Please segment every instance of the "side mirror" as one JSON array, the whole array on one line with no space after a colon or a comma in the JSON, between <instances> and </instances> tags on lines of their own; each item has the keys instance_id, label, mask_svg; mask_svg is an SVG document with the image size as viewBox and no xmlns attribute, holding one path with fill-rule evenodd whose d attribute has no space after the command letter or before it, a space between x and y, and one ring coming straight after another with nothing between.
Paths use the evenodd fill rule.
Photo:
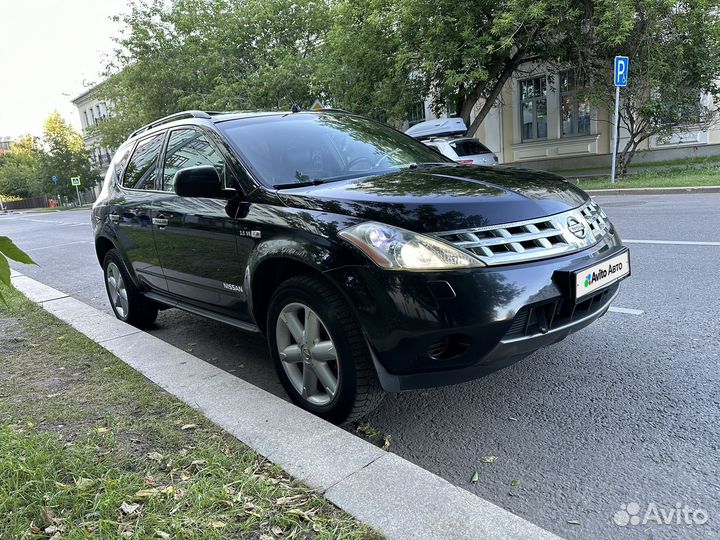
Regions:
<instances>
[{"instance_id":1,"label":"side mirror","mask_svg":"<svg viewBox=\"0 0 720 540\"><path fill-rule=\"evenodd\" d=\"M225 198L220 177L216 169L212 166L207 165L182 169L176 172L174 179L174 191L178 196L187 197L216 198L218 199Z\"/></svg>"}]
</instances>

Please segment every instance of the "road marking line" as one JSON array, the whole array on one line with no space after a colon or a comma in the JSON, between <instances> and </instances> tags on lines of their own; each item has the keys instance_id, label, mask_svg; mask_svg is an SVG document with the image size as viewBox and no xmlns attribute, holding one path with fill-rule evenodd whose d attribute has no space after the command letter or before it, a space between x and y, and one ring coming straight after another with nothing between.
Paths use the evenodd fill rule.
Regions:
<instances>
[{"instance_id":1,"label":"road marking line","mask_svg":"<svg viewBox=\"0 0 720 540\"><path fill-rule=\"evenodd\" d=\"M81 244L86 244L93 243L90 241L85 240L87 241L79 241L59 244L34 248L27 249L24 251L34 251L41 250L50 249L67 246Z\"/></svg>"},{"instance_id":2,"label":"road marking line","mask_svg":"<svg viewBox=\"0 0 720 540\"><path fill-rule=\"evenodd\" d=\"M633 315L640 315L644 314L644 311L642 310L612 306L610 306L609 311L612 312Z\"/></svg>"},{"instance_id":3,"label":"road marking line","mask_svg":"<svg viewBox=\"0 0 720 540\"><path fill-rule=\"evenodd\" d=\"M720 246L720 242L706 241L691 241L669 240L632 240L622 239L623 243L648 244L678 245L710 246Z\"/></svg>"}]
</instances>

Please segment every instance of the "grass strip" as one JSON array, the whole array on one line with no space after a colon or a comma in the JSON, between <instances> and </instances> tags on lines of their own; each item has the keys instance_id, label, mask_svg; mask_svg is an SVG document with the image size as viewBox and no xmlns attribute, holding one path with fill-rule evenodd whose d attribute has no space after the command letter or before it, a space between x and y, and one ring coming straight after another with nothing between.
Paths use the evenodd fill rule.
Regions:
<instances>
[{"instance_id":1,"label":"grass strip","mask_svg":"<svg viewBox=\"0 0 720 540\"><path fill-rule=\"evenodd\" d=\"M24 298L18 291L2 289L8 305L0 305L0 538L81 538L116 539L140 538L225 539L351 539L380 538L377 534L336 507L138 373L92 341Z\"/></svg>"},{"instance_id":2,"label":"grass strip","mask_svg":"<svg viewBox=\"0 0 720 540\"><path fill-rule=\"evenodd\" d=\"M615 184L610 184L609 175L601 177L570 179L583 189L612 189L635 188L715 186L720 185L720 166L708 166L706 167L676 167L650 172L646 172L628 175L623 178L617 179Z\"/></svg>"}]
</instances>

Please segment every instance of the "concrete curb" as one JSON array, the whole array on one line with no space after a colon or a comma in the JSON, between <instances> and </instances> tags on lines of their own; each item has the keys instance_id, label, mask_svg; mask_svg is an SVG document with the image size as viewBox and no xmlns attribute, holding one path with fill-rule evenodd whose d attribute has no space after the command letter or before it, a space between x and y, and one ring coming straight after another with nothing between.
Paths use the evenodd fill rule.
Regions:
<instances>
[{"instance_id":1,"label":"concrete curb","mask_svg":"<svg viewBox=\"0 0 720 540\"><path fill-rule=\"evenodd\" d=\"M720 193L720 186L697 186L693 187L676 187L642 188L622 188L608 189L584 190L591 195L622 195L626 194L635 195L650 194L654 195L671 194L704 193Z\"/></svg>"},{"instance_id":2,"label":"concrete curb","mask_svg":"<svg viewBox=\"0 0 720 540\"><path fill-rule=\"evenodd\" d=\"M339 507L392 540L479 540L538 539L559 540L557 536L393 454L382 450L319 418L192 355L65 294L14 271L11 279L15 287L36 303L96 342L155 383L202 413L212 421L296 478L317 490Z\"/></svg>"}]
</instances>

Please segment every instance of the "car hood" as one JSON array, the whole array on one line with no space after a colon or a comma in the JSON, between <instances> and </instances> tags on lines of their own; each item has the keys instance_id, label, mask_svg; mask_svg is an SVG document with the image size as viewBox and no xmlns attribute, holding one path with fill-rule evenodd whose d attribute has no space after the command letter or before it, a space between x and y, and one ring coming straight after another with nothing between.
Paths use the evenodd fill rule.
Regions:
<instances>
[{"instance_id":1,"label":"car hood","mask_svg":"<svg viewBox=\"0 0 720 540\"><path fill-rule=\"evenodd\" d=\"M283 203L291 207L345 215L394 225L418 232L436 232L487 226L543 217L576 208L588 200L588 196L581 190L558 176L543 172L505 167L457 166L449 165L430 169L413 169L384 175L332 182L323 185L279 190L278 195Z\"/></svg>"}]
</instances>

